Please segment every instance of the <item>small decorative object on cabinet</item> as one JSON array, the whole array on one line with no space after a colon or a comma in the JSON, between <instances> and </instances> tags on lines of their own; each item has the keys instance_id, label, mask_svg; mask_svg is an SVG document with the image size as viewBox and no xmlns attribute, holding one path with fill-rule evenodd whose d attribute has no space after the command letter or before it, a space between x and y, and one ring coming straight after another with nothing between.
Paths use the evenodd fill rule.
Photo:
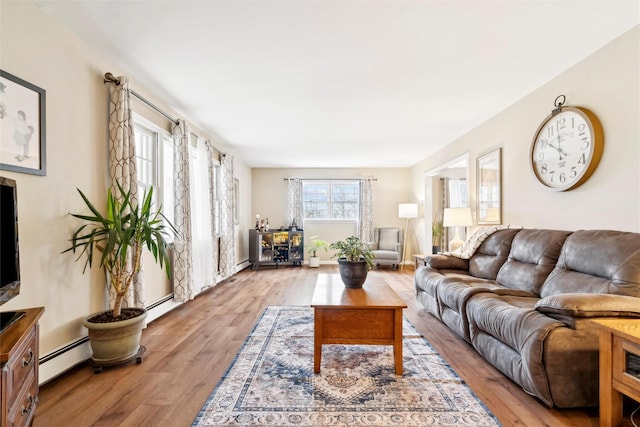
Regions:
<instances>
[{"instance_id":1,"label":"small decorative object on cabinet","mask_svg":"<svg viewBox=\"0 0 640 427\"><path fill-rule=\"evenodd\" d=\"M39 384L38 378L39 342L39 328L38 321L45 309L41 307L22 310L26 314L13 324L5 329L0 335L0 365L2 370L1 379L1 386L2 406L0 414L0 425L20 427L31 425L33 421L38 400Z\"/></svg>"},{"instance_id":2,"label":"small decorative object on cabinet","mask_svg":"<svg viewBox=\"0 0 640 427\"><path fill-rule=\"evenodd\" d=\"M262 265L278 265L284 263L294 265L301 266L304 259L304 255L303 230L299 229L295 231L281 230L255 230L249 230L249 260L253 268L257 269Z\"/></svg>"}]
</instances>

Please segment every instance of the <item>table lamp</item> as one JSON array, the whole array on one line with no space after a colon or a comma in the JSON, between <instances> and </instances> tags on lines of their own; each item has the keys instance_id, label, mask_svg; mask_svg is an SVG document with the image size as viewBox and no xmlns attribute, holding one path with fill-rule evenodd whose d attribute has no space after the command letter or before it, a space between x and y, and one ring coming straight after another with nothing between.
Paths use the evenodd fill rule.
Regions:
<instances>
[{"instance_id":1,"label":"table lamp","mask_svg":"<svg viewBox=\"0 0 640 427\"><path fill-rule=\"evenodd\" d=\"M462 246L464 243L459 234L459 227L464 227L471 226L473 223L471 209L469 208L445 208L443 216L443 227L455 227L455 236L449 243L449 251L454 251Z\"/></svg>"}]
</instances>

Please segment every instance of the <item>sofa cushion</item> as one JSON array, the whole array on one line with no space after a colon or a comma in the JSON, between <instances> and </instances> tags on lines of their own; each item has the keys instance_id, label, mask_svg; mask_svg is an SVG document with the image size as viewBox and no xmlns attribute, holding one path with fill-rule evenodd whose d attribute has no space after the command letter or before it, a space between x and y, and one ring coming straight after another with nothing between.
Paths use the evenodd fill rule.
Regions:
<instances>
[{"instance_id":1,"label":"sofa cushion","mask_svg":"<svg viewBox=\"0 0 640 427\"><path fill-rule=\"evenodd\" d=\"M580 230L573 233L567 238L563 247L557 264L545 282L540 293L542 297L564 293L596 293L622 295L640 297L640 233L605 230Z\"/></svg>"},{"instance_id":2,"label":"sofa cushion","mask_svg":"<svg viewBox=\"0 0 640 427\"><path fill-rule=\"evenodd\" d=\"M556 315L587 318L594 317L640 317L640 299L634 297L606 294L559 294L545 297L541 299L536 303L535 308L540 312L552 315Z\"/></svg>"},{"instance_id":3,"label":"sofa cushion","mask_svg":"<svg viewBox=\"0 0 640 427\"><path fill-rule=\"evenodd\" d=\"M514 237L521 229L506 229L496 231L488 236L478 248L470 259L468 267L469 273L473 276L484 279L495 280L498 272L507 259Z\"/></svg>"},{"instance_id":4,"label":"sofa cushion","mask_svg":"<svg viewBox=\"0 0 640 427\"><path fill-rule=\"evenodd\" d=\"M467 303L467 314L470 325L471 342L475 349L488 361L498 369L521 386L526 391L537 396L550 406L553 402L543 360L544 342L549 333L556 328L563 327L562 323L533 309L538 298L528 298L481 293L473 296Z\"/></svg>"},{"instance_id":5,"label":"sofa cushion","mask_svg":"<svg viewBox=\"0 0 640 427\"><path fill-rule=\"evenodd\" d=\"M546 279L557 263L563 244L570 233L569 231L549 230L523 229L514 237L508 259L497 274L497 281L506 288L517 289L539 295L540 290Z\"/></svg>"}]
</instances>

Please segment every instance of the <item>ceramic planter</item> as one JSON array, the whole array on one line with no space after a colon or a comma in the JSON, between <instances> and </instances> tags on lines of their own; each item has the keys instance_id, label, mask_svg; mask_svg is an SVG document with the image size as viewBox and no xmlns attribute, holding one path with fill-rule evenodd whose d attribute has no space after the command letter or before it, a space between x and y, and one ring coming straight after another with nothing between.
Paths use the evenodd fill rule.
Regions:
<instances>
[{"instance_id":1,"label":"ceramic planter","mask_svg":"<svg viewBox=\"0 0 640 427\"><path fill-rule=\"evenodd\" d=\"M347 261L346 259L338 259L340 276L346 288L362 288L367 276L368 270L368 266L366 261L354 262Z\"/></svg>"},{"instance_id":2,"label":"ceramic planter","mask_svg":"<svg viewBox=\"0 0 640 427\"><path fill-rule=\"evenodd\" d=\"M138 309L142 313L138 316L133 318L120 321L104 323L94 323L87 320L97 315L95 314L89 316L83 320L83 324L89 331L89 338L93 353L92 360L95 364L107 365L116 364L134 358L140 349L140 344L142 329L144 325L144 321L147 316L147 311L143 309Z\"/></svg>"}]
</instances>

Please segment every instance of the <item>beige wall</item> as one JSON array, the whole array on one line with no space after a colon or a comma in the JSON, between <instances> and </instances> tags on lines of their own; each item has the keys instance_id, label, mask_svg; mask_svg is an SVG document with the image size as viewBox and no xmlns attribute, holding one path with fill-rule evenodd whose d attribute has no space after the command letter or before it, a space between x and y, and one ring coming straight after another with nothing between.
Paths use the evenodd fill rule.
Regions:
<instances>
[{"instance_id":1,"label":"beige wall","mask_svg":"<svg viewBox=\"0 0 640 427\"><path fill-rule=\"evenodd\" d=\"M81 325L82 318L105 307L103 273L96 267L86 274L82 274L82 263L76 263L70 254L61 255L73 230L78 224L68 213L84 211L83 203L75 188L80 187L91 200L104 200L106 196L107 87L103 83L103 74L108 71L117 76L128 73L96 52L30 2L2 2L0 6L0 68L46 90L47 103L46 144L47 174L43 177L0 170L0 175L15 179L18 187L19 226L22 285L20 295L1 307L2 311L43 305L46 309L41 321L41 356L86 335L86 331ZM241 202L248 207L251 189L250 169L237 157L233 165L240 182ZM130 87L175 117L180 117L154 97L154 91L131 79ZM147 281L166 280L158 269L148 262L144 268ZM162 125L167 122L134 101L134 110ZM241 211L239 230L248 228L248 213ZM146 302L151 303L160 295L151 291ZM217 147L226 151L224 144L216 142Z\"/></svg>"},{"instance_id":2,"label":"beige wall","mask_svg":"<svg viewBox=\"0 0 640 427\"><path fill-rule=\"evenodd\" d=\"M471 206L475 209L476 167L475 162L477 157L499 147L503 147L503 223L545 228L573 230L585 228L598 228L640 231L640 87L640 26L635 28L568 70L440 151L416 164L411 171L414 196L418 198L425 193L425 173L448 161L465 153L469 153ZM529 166L529 151L533 135L541 121L552 111L554 98L564 93L568 105L581 106L591 109L600 119L605 133L605 147L603 156L597 170L587 182L578 188L567 192L549 192L535 181ZM430 227L424 227L424 222L419 220L423 241L430 241Z\"/></svg>"},{"instance_id":3,"label":"beige wall","mask_svg":"<svg viewBox=\"0 0 640 427\"><path fill-rule=\"evenodd\" d=\"M373 183L374 195L374 226L392 226L405 227L405 221L398 218L398 204L418 201L412 198L409 189L410 178L409 169L405 168L345 169L315 168L306 169L288 168L254 168L252 172L252 187L251 216L255 222L255 214L269 218L270 227L275 228L287 225L287 183L284 179L289 177L304 178L318 178L357 179L371 177L378 179ZM333 242L357 233L355 223L336 223L308 222L303 225L306 243L315 235L319 239ZM332 253L320 251L319 255L322 261L329 261ZM305 259L309 256L307 251Z\"/></svg>"}]
</instances>

